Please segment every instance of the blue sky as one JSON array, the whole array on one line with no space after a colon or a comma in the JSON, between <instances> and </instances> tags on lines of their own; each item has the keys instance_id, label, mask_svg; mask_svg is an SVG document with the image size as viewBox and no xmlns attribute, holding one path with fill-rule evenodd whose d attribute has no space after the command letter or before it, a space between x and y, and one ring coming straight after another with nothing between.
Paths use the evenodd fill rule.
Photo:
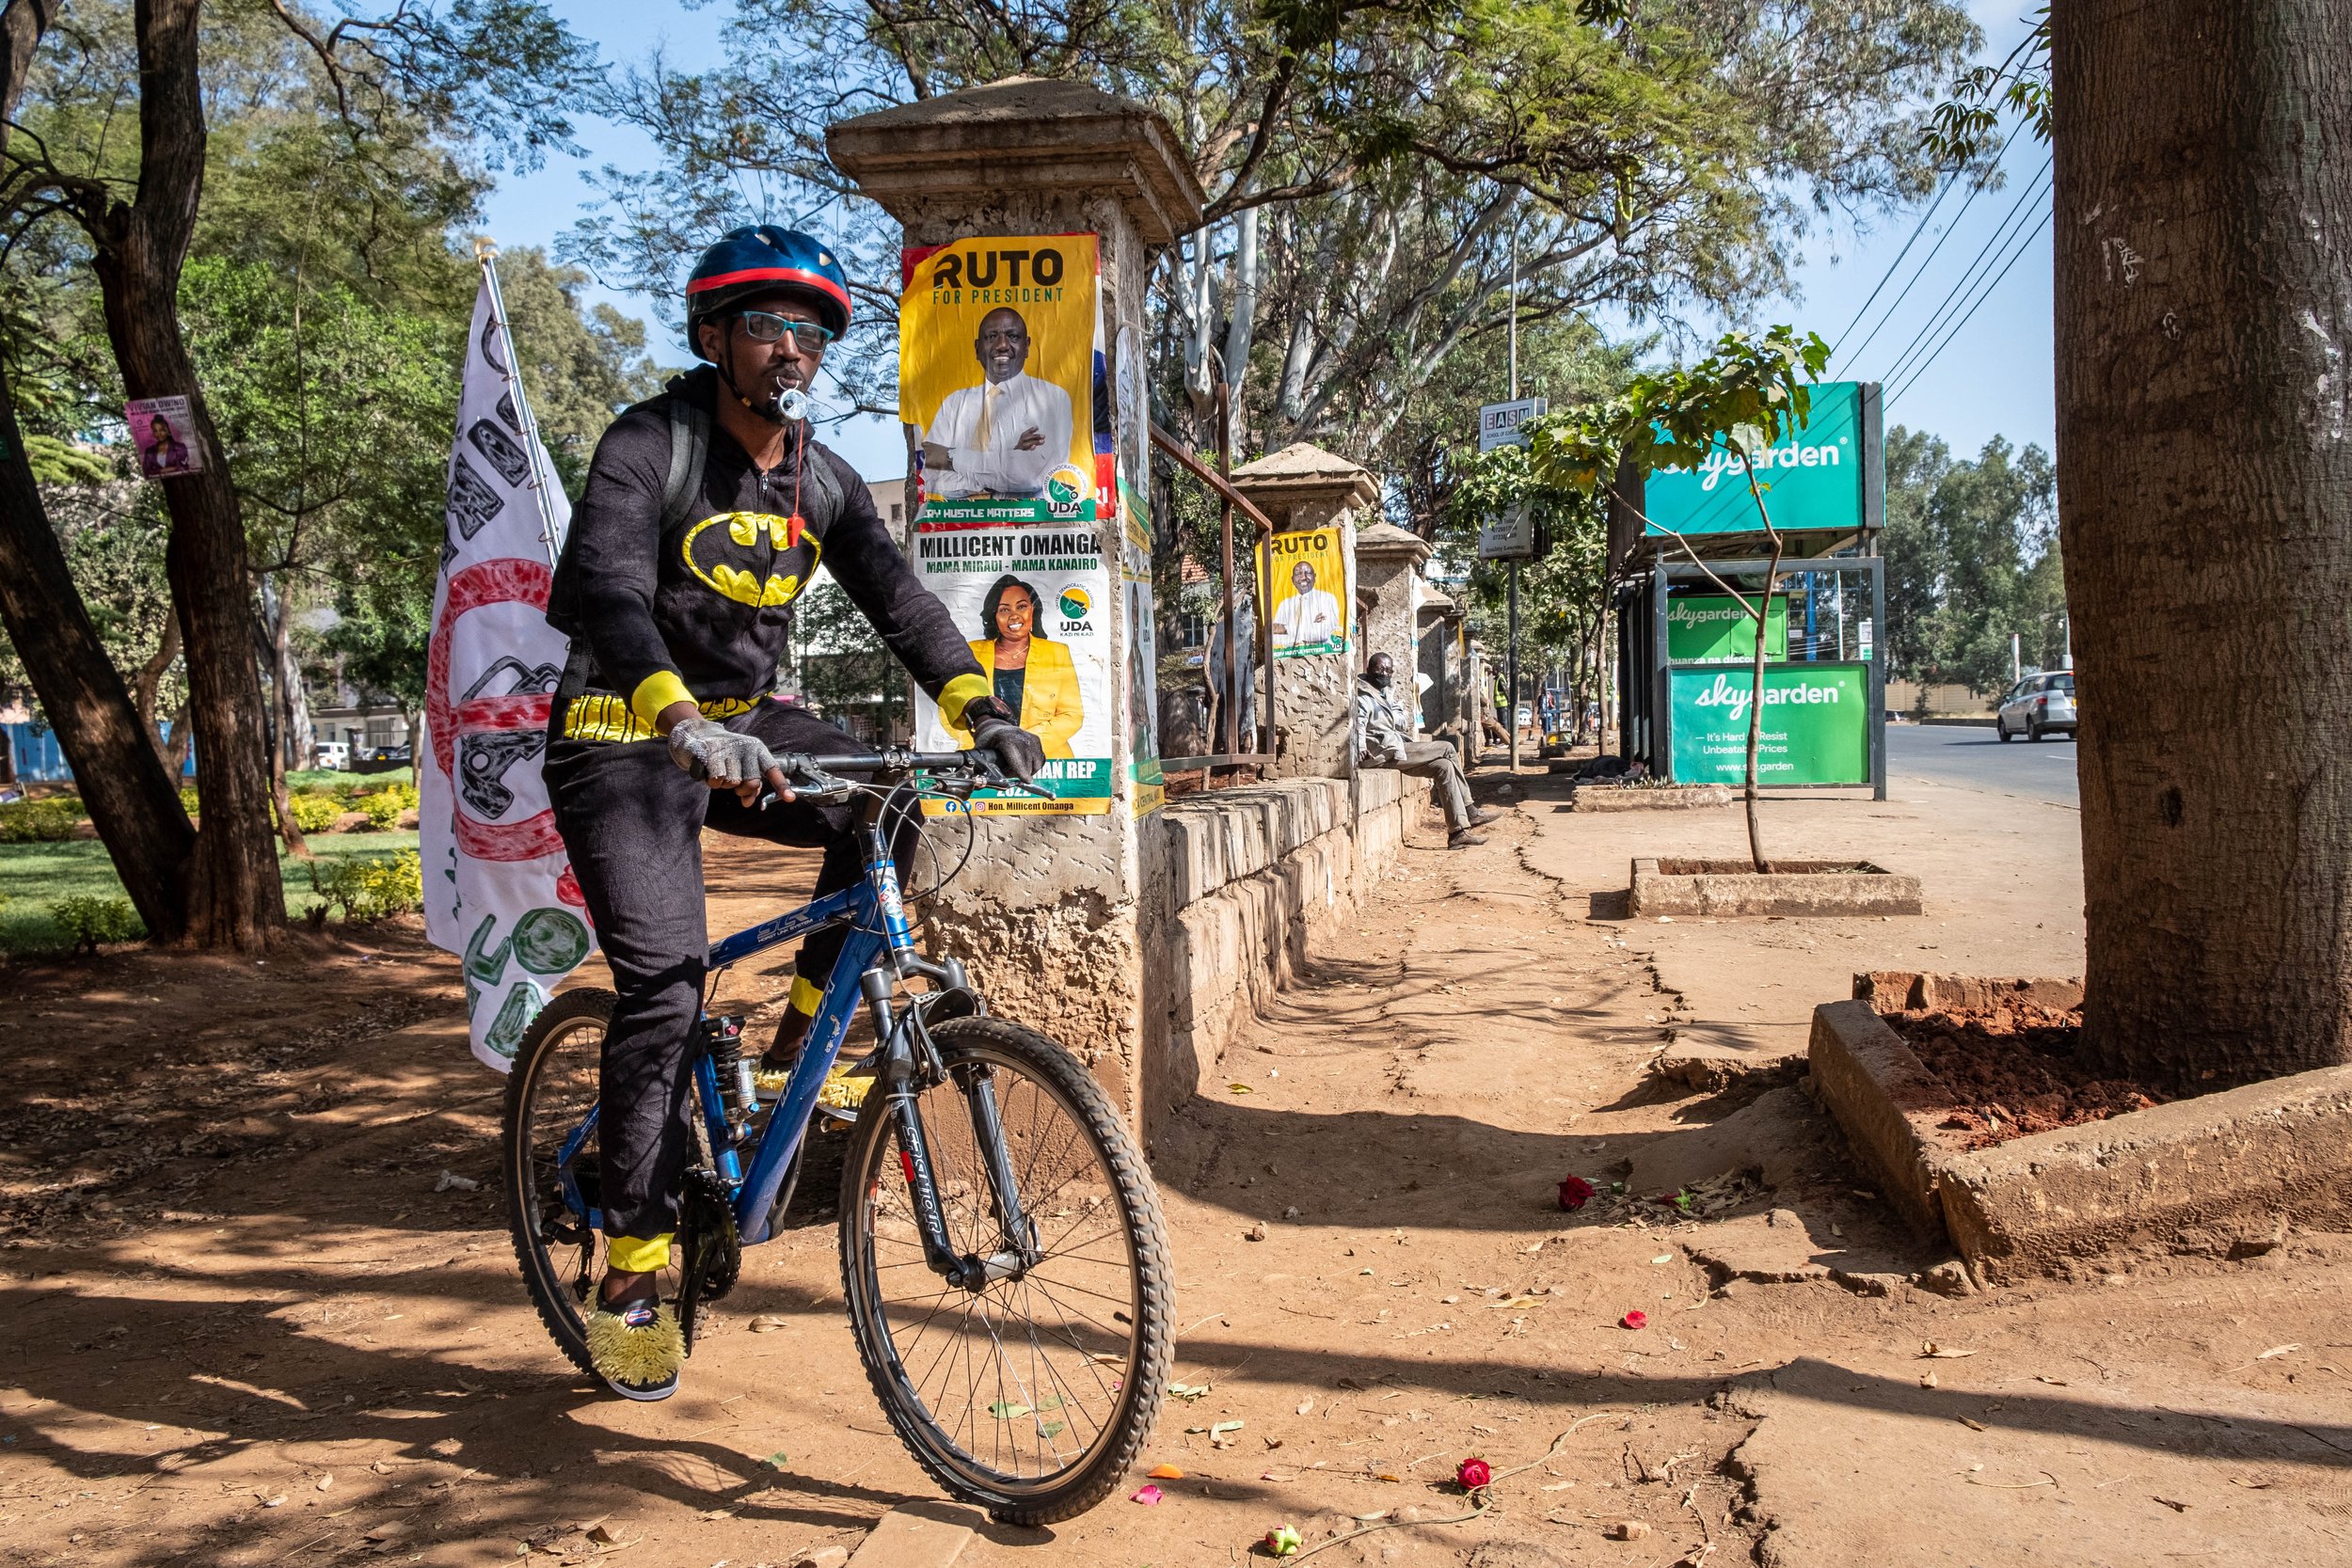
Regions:
<instances>
[{"instance_id":1,"label":"blue sky","mask_svg":"<svg viewBox=\"0 0 2352 1568\"><path fill-rule=\"evenodd\" d=\"M1745 325L1788 321L1836 341L1883 278L1888 281L1832 363L1838 379L1881 379L1895 392L1888 421L1934 432L1965 457L1997 434L2019 445L2054 443L2049 207L2042 170L2049 149L2022 136L2004 155L2005 187L1971 195L1965 187L1949 191L1923 227L1918 211L1880 215L1863 231L1842 219L1825 219L1804 244L1788 297L1766 303ZM486 230L505 246L551 245L593 197L585 176L605 163L643 168L655 162L651 142L628 129L587 119L579 126L584 159L553 158L537 173L502 182L486 203ZM559 0L554 8L615 63L634 61L660 40L675 64L688 69L716 58L727 7L618 6L588 0ZM879 478L903 471L903 446L894 423L864 420L843 430L833 442L862 472ZM1985 57L2000 60L2024 35L2030 0L1971 0L1970 8L1987 36ZM686 351L657 329L657 357L682 363ZM646 300L603 294L624 309L651 321ZM1899 269L1889 272L1915 233L1918 236Z\"/></svg>"}]
</instances>

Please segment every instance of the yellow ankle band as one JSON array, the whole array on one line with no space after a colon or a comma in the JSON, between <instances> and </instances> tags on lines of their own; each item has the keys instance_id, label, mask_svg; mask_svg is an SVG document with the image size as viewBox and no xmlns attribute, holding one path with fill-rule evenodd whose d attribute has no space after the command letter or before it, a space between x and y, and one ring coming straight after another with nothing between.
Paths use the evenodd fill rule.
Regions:
<instances>
[{"instance_id":1,"label":"yellow ankle band","mask_svg":"<svg viewBox=\"0 0 2352 1568\"><path fill-rule=\"evenodd\" d=\"M608 1263L611 1268L632 1273L649 1273L658 1271L667 1266L674 1233L664 1233L650 1239L615 1236L608 1240Z\"/></svg>"},{"instance_id":2,"label":"yellow ankle band","mask_svg":"<svg viewBox=\"0 0 2352 1568\"><path fill-rule=\"evenodd\" d=\"M789 993L789 1004L797 1011L812 1017L818 1012L824 994L822 988L803 976L796 976Z\"/></svg>"}]
</instances>

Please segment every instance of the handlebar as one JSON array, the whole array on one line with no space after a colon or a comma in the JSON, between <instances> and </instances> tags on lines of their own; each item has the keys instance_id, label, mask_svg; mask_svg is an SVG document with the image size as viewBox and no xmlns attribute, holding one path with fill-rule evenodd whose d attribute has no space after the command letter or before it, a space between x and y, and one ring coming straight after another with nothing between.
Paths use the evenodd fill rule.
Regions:
<instances>
[{"instance_id":1,"label":"handlebar","mask_svg":"<svg viewBox=\"0 0 2352 1568\"><path fill-rule=\"evenodd\" d=\"M777 754L778 765L790 779L806 781L812 788L795 793L819 796L845 792L852 787L841 775L907 775L921 772L961 775L976 786L1012 790L1049 800L1055 798L1052 791L1027 781L1010 777L1004 771L999 755L991 749L977 748L946 752L921 752L900 747L888 747L879 752L851 755ZM756 804L763 810L780 800L772 790L763 793Z\"/></svg>"}]
</instances>

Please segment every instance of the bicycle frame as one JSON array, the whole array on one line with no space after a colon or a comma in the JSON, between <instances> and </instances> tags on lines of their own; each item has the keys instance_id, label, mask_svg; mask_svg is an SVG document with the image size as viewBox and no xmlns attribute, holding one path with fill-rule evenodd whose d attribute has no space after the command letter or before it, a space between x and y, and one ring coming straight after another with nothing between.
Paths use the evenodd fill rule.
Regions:
<instances>
[{"instance_id":1,"label":"bicycle frame","mask_svg":"<svg viewBox=\"0 0 2352 1568\"><path fill-rule=\"evenodd\" d=\"M733 1142L713 1064L706 1053L695 1061L695 1092L742 1245L769 1241L775 1201L814 1116L818 1095L842 1049L854 1011L862 1001L873 1010L879 1042L877 1079L862 1111L895 1116L927 1263L937 1274L973 1290L1035 1262L1036 1243L1003 1143L993 1092L983 1070L962 1084L1009 1249L989 1258L960 1259L954 1252L933 1180L927 1138L914 1105L917 1038L930 1051L915 1006L895 1014L891 1001L899 979L922 975L951 990L967 990L960 963L932 964L915 951L894 862L880 823L887 807L864 813L864 879L858 883L719 941L707 949L707 969L715 974L755 955L835 925L850 926L792 1070L744 1170ZM565 1205L601 1229L600 1215L591 1214L571 1168L597 1124L599 1111L593 1107L558 1152Z\"/></svg>"}]
</instances>

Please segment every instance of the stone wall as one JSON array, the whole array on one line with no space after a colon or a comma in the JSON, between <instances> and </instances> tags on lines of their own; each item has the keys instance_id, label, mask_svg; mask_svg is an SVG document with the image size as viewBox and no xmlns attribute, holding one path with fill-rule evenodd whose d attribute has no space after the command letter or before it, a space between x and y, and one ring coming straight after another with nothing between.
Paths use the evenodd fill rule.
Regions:
<instances>
[{"instance_id":1,"label":"stone wall","mask_svg":"<svg viewBox=\"0 0 2352 1568\"><path fill-rule=\"evenodd\" d=\"M1300 973L1311 941L1335 941L1378 895L1377 884L1395 867L1409 826L1421 825L1431 805L1427 782L1375 768L1359 775L1359 814L1350 832L1348 781L1300 778L1184 798L1152 818L1157 877L1151 885L1146 969L1144 1121L1147 1133L1197 1093L1220 1092L1226 1051L1257 1011Z\"/></svg>"}]
</instances>

